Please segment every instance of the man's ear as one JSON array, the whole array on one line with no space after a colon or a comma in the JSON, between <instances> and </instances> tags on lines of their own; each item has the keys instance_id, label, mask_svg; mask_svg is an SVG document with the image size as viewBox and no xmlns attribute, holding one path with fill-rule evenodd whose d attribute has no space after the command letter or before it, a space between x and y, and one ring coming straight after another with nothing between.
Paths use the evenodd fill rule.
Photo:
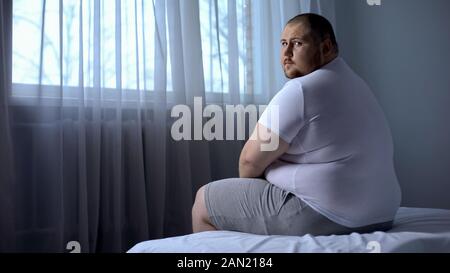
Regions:
<instances>
[{"instance_id":1,"label":"man's ear","mask_svg":"<svg viewBox=\"0 0 450 273\"><path fill-rule=\"evenodd\" d=\"M334 53L334 47L332 43L330 38L328 37L326 37L321 44L321 47L322 53L324 57L328 57Z\"/></svg>"}]
</instances>

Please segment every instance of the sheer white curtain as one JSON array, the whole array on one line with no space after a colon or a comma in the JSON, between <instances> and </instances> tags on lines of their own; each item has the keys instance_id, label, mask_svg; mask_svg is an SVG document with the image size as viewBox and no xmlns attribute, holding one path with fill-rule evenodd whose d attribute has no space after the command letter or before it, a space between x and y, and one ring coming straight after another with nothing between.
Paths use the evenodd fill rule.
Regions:
<instances>
[{"instance_id":1,"label":"sheer white curtain","mask_svg":"<svg viewBox=\"0 0 450 273\"><path fill-rule=\"evenodd\" d=\"M243 141L174 141L170 134L171 119L170 110L175 103L193 106L194 97L202 97L203 103L228 104L265 104L280 88L285 81L278 63L279 35L286 21L302 11L327 12L332 15L332 1L301 1L201 0L197 1L163 0L83 0L15 0L13 9L10 1L2 1L1 67L2 71L0 99L1 197L1 247L13 246L13 250L65 252L68 241L78 241L83 252L105 251L112 252L124 251L139 241L189 233L191 228L190 213L196 190L201 186L213 180L237 175L237 162ZM16 242L5 242L14 237Z\"/></svg>"}]
</instances>

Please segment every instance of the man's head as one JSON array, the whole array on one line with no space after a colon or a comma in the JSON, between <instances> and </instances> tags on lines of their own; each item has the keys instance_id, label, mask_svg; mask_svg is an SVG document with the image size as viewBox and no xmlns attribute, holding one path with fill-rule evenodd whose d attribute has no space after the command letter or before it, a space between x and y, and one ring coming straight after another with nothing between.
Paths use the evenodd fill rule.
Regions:
<instances>
[{"instance_id":1,"label":"man's head","mask_svg":"<svg viewBox=\"0 0 450 273\"><path fill-rule=\"evenodd\" d=\"M318 69L333 60L338 56L339 51L332 25L327 19L319 15L310 13L298 15L288 21L283 31L281 39L281 61L282 67L287 78L294 78L304 76Z\"/></svg>"}]
</instances>

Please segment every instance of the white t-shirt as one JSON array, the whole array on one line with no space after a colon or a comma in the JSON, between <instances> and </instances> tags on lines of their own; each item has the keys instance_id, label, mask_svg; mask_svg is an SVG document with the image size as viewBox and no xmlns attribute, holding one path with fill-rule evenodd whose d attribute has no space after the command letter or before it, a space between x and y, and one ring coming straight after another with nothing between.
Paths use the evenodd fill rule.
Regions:
<instances>
[{"instance_id":1,"label":"white t-shirt","mask_svg":"<svg viewBox=\"0 0 450 273\"><path fill-rule=\"evenodd\" d=\"M342 58L338 57L323 67L305 76L290 80L273 98L261 116L258 122L270 129L291 145L288 151L266 169L265 176L269 182L296 195L315 210L336 223L349 227L359 227L393 220L401 201L401 194L394 168L392 137L385 116L367 84L351 70ZM276 107L279 111L279 121L270 120L270 111Z\"/></svg>"}]
</instances>

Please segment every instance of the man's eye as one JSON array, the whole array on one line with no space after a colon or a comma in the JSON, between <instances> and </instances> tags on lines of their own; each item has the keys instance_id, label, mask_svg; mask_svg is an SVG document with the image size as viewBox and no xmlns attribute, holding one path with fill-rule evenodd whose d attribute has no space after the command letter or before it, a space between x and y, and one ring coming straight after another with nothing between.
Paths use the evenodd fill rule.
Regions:
<instances>
[{"instance_id":1,"label":"man's eye","mask_svg":"<svg viewBox=\"0 0 450 273\"><path fill-rule=\"evenodd\" d=\"M297 42L299 41L293 43L295 44L293 45L297 46L301 46L302 44L302 42Z\"/></svg>"},{"instance_id":2,"label":"man's eye","mask_svg":"<svg viewBox=\"0 0 450 273\"><path fill-rule=\"evenodd\" d=\"M282 42L281 45L284 46L282 47L287 46L287 42Z\"/></svg>"}]
</instances>

